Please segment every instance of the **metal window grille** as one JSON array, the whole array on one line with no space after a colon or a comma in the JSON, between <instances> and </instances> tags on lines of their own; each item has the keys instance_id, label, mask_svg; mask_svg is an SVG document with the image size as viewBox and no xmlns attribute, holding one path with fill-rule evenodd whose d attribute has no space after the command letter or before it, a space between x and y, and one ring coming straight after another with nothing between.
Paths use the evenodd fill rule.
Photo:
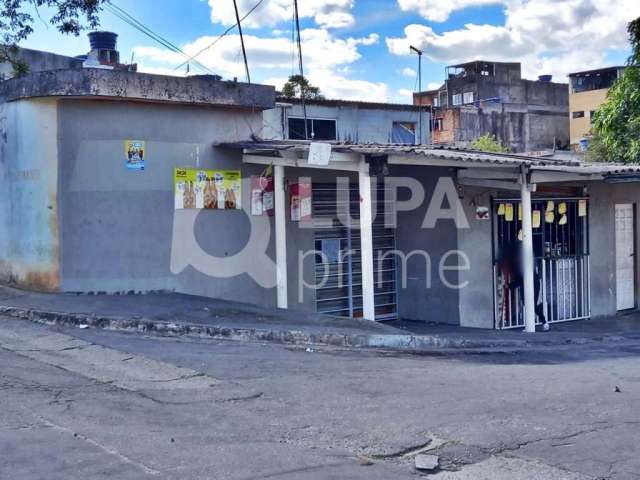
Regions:
<instances>
[{"instance_id":1,"label":"metal window grille","mask_svg":"<svg viewBox=\"0 0 640 480\"><path fill-rule=\"evenodd\" d=\"M541 305L546 319L550 323L555 323L589 318L591 314L590 289L589 285L590 269L588 208L588 198L547 197L532 200L532 211L540 211L540 226L533 229L533 239L535 263L534 268L538 292L537 305ZM523 305L521 287L512 288L513 280L509 271L505 269L502 260L517 246L522 226L519 199L494 199L492 203L494 240L493 251L495 326L499 329L524 327ZM508 205L512 215L506 215L499 211ZM553 204L553 218L544 218ZM562 203L565 213L558 212Z\"/></svg>"}]
</instances>

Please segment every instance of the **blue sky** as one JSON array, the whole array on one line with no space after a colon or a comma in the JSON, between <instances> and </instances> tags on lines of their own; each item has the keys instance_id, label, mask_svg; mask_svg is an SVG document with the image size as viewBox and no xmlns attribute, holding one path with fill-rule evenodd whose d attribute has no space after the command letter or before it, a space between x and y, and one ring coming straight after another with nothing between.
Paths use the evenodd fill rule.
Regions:
<instances>
[{"instance_id":1,"label":"blue sky","mask_svg":"<svg viewBox=\"0 0 640 480\"><path fill-rule=\"evenodd\" d=\"M640 2L633 0L463 0L300 0L305 69L312 81L329 97L382 101L411 102L411 92L417 88L417 57L409 54L409 44L415 44L424 50L423 89L442 83L445 65L478 58L522 62L525 76L533 78L539 74L550 73L561 82L569 72L622 63L628 54L625 24L640 14ZM234 21L232 0L112 0L120 7L191 55L208 45ZM246 21L245 33L252 80L280 86L295 67L291 37L292 0L265 0ZM185 60L180 55L170 52L105 10L100 27L119 33L119 50L126 61L133 54L142 71L186 75L186 68L175 69ZM226 78L244 78L239 37L233 32L197 58L208 68ZM72 55L86 53L88 43L84 34L79 38L60 35L54 28L36 19L34 34L22 46ZM255 5L258 0L238 0L241 15ZM191 65L191 73L201 73L197 66ZM40 15L46 19L48 11L44 10Z\"/></svg>"}]
</instances>

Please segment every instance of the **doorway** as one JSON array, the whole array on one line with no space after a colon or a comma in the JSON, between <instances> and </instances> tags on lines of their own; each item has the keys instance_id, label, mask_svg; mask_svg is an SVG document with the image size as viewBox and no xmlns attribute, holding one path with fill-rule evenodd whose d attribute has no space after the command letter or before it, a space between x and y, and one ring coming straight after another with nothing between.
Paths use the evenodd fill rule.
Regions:
<instances>
[{"instance_id":1,"label":"doorway","mask_svg":"<svg viewBox=\"0 0 640 480\"><path fill-rule=\"evenodd\" d=\"M358 185L339 186L334 183L320 183L314 182L312 186L312 215L314 224L315 256L315 280L316 310L320 313L346 317L359 318L363 317L363 303L359 220L360 198ZM371 186L375 206L372 230L373 235L375 315L377 321L397 319L396 258L393 254L396 247L395 228L385 223L385 209L394 208L383 183Z\"/></svg>"},{"instance_id":2,"label":"doorway","mask_svg":"<svg viewBox=\"0 0 640 480\"><path fill-rule=\"evenodd\" d=\"M532 220L534 259L534 282L538 284L538 296L535 300L537 304L542 304L544 315L549 324L584 319L591 317L591 308L589 284L590 276L589 226L588 217L588 197L559 197L545 196L532 199ZM519 287L511 288L515 278L507 260L517 252L522 239L522 211L519 198L493 198L493 250L495 325L496 329L523 328L525 323L523 311L523 295Z\"/></svg>"},{"instance_id":3,"label":"doorway","mask_svg":"<svg viewBox=\"0 0 640 480\"><path fill-rule=\"evenodd\" d=\"M633 309L636 305L635 290L635 211L634 204L615 204L615 238L616 260L616 303L618 311Z\"/></svg>"}]
</instances>

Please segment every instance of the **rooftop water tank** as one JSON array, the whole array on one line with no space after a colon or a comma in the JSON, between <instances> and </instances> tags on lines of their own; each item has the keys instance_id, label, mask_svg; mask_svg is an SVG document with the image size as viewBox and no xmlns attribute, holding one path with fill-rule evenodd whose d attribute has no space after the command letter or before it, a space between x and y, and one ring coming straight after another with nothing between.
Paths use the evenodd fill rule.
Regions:
<instances>
[{"instance_id":1,"label":"rooftop water tank","mask_svg":"<svg viewBox=\"0 0 640 480\"><path fill-rule=\"evenodd\" d=\"M90 42L91 50L116 50L116 47L118 35L116 33L104 31L95 31L88 34Z\"/></svg>"}]
</instances>

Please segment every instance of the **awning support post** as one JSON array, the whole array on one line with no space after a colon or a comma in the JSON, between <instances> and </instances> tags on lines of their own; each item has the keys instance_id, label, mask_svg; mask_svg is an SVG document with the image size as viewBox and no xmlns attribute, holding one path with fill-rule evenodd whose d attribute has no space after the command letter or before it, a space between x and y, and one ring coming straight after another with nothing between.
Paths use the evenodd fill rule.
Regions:
<instances>
[{"instance_id":1,"label":"awning support post","mask_svg":"<svg viewBox=\"0 0 640 480\"><path fill-rule=\"evenodd\" d=\"M362 284L363 306L363 319L375 321L375 306L373 250L372 215L372 203L371 180L368 163L363 160L359 175L360 218L361 256Z\"/></svg>"},{"instance_id":2,"label":"awning support post","mask_svg":"<svg viewBox=\"0 0 640 480\"><path fill-rule=\"evenodd\" d=\"M274 165L274 182L275 232L276 254L276 274L277 296L277 307L281 309L288 309L287 275L287 261L286 238L286 211L285 198L284 175L284 167L279 165Z\"/></svg>"},{"instance_id":3,"label":"awning support post","mask_svg":"<svg viewBox=\"0 0 640 480\"><path fill-rule=\"evenodd\" d=\"M531 186L528 179L528 173L527 169L523 167L521 173L521 181L522 227L522 266L524 297L524 308L525 331L529 333L534 333L536 324L535 304L534 271L533 234L532 223Z\"/></svg>"}]
</instances>

